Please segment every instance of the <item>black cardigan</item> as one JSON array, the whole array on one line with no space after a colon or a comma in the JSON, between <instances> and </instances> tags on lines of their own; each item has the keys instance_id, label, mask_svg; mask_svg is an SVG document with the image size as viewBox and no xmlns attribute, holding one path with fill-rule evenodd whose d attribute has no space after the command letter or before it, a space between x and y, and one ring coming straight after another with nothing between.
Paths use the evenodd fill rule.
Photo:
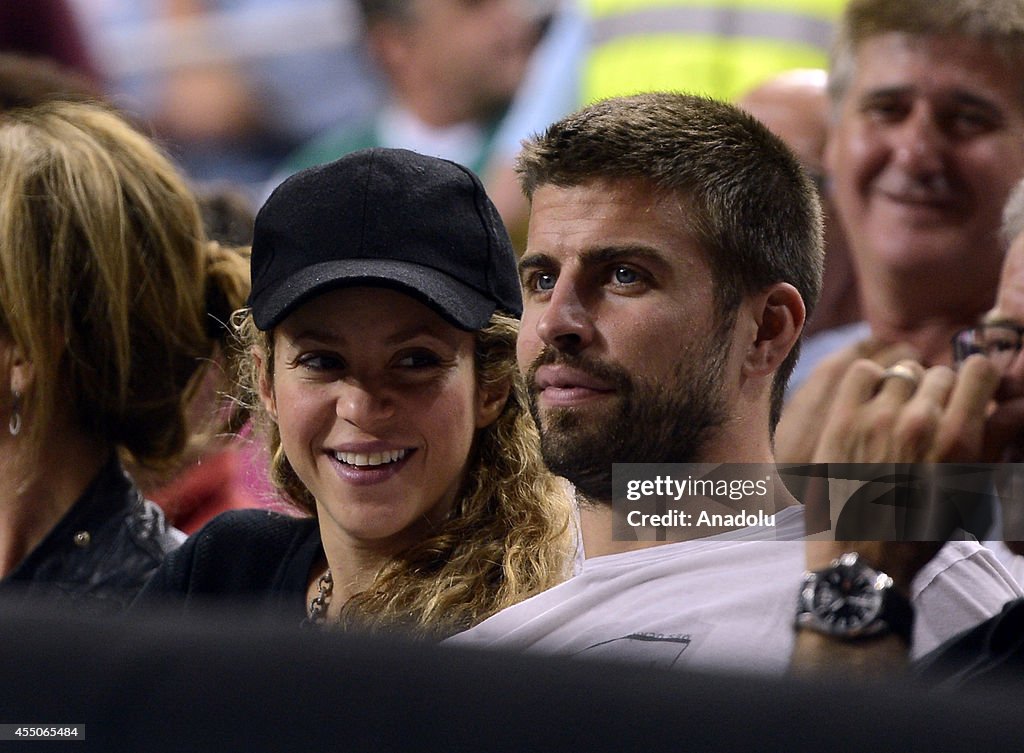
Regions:
<instances>
[{"instance_id":1,"label":"black cardigan","mask_svg":"<svg viewBox=\"0 0 1024 753\"><path fill-rule=\"evenodd\" d=\"M268 617L304 619L306 612L306 596L308 581L314 564L325 562L317 520L309 517L296 518L265 510L234 510L222 514L213 519L164 561L132 606L132 610L169 607L190 611L195 608L240 606L269 611Z\"/></svg>"}]
</instances>

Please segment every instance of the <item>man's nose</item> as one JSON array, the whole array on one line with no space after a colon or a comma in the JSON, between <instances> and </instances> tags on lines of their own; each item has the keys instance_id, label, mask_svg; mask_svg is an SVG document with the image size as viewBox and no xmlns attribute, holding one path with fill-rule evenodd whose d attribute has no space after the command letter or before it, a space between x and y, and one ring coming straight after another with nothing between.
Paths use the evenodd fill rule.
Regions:
<instances>
[{"instance_id":1,"label":"man's nose","mask_svg":"<svg viewBox=\"0 0 1024 753\"><path fill-rule=\"evenodd\" d=\"M577 353L587 348L593 342L595 331L595 324L592 313L583 300L579 291L571 282L560 279L556 284L542 314L536 324L537 335L548 345L564 352Z\"/></svg>"},{"instance_id":2,"label":"man's nose","mask_svg":"<svg viewBox=\"0 0 1024 753\"><path fill-rule=\"evenodd\" d=\"M939 174L943 171L945 154L949 140L931 108L918 104L892 132L894 160L910 174L921 177Z\"/></svg>"}]
</instances>

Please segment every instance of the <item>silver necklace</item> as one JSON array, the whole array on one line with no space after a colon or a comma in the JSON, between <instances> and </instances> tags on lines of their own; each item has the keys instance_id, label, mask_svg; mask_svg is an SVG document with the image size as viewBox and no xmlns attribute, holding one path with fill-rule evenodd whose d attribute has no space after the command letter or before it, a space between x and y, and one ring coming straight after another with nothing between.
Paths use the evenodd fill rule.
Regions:
<instances>
[{"instance_id":1,"label":"silver necklace","mask_svg":"<svg viewBox=\"0 0 1024 753\"><path fill-rule=\"evenodd\" d=\"M318 594L310 601L308 609L308 615L303 624L311 626L318 626L324 623L327 617L327 610L330 603L333 589L333 577L329 567L324 574L318 579Z\"/></svg>"}]
</instances>

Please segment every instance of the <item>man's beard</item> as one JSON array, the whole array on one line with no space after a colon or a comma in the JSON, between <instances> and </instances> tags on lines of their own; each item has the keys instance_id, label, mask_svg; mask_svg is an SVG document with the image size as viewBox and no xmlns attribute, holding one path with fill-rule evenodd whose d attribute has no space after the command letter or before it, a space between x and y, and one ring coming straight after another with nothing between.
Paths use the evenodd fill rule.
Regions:
<instances>
[{"instance_id":1,"label":"man's beard","mask_svg":"<svg viewBox=\"0 0 1024 753\"><path fill-rule=\"evenodd\" d=\"M634 378L622 367L546 348L531 365L527 374L530 411L540 431L542 452L546 464L552 472L569 480L587 497L595 501L610 501L612 497L612 463L692 463L700 461L703 449L729 415L722 391L729 337L715 336L697 353L683 354L674 371L670 384L657 384ZM535 376L538 367L550 364L557 364L575 368L597 377L615 390L615 397L604 411L555 408L546 410L543 419L539 408Z\"/></svg>"}]
</instances>

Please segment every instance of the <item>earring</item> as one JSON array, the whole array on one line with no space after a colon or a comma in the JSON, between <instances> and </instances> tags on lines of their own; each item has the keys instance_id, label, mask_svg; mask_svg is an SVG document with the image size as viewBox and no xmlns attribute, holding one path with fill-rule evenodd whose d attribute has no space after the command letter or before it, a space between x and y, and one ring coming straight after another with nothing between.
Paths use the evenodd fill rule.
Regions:
<instances>
[{"instance_id":1,"label":"earring","mask_svg":"<svg viewBox=\"0 0 1024 753\"><path fill-rule=\"evenodd\" d=\"M21 395L16 390L13 395L11 414L9 422L9 431L12 436L16 436L20 433L22 426L22 419L20 409Z\"/></svg>"}]
</instances>

